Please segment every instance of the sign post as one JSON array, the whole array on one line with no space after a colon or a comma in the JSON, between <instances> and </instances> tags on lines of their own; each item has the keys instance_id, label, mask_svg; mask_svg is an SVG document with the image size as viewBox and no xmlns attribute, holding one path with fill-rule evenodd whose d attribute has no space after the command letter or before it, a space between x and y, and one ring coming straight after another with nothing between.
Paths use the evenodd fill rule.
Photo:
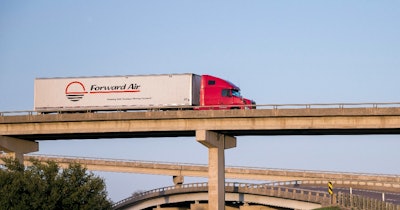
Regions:
<instances>
[{"instance_id":1,"label":"sign post","mask_svg":"<svg viewBox=\"0 0 400 210\"><path fill-rule=\"evenodd\" d=\"M333 204L333 185L331 181L329 181L328 184L328 193L330 194L331 200L331 204Z\"/></svg>"}]
</instances>

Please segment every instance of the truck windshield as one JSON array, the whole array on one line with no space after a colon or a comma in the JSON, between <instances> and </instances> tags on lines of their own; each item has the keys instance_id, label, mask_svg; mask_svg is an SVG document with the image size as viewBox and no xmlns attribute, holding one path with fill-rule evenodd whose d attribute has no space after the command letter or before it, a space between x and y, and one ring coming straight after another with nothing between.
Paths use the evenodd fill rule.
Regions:
<instances>
[{"instance_id":1,"label":"truck windshield","mask_svg":"<svg viewBox=\"0 0 400 210\"><path fill-rule=\"evenodd\" d=\"M238 90L232 89L232 96L241 97L240 91Z\"/></svg>"}]
</instances>

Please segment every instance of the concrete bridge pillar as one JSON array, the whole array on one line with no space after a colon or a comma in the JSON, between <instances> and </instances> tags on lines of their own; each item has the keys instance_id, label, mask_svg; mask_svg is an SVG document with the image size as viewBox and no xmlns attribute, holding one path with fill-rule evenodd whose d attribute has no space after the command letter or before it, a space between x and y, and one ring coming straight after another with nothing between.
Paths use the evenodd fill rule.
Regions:
<instances>
[{"instance_id":1,"label":"concrete bridge pillar","mask_svg":"<svg viewBox=\"0 0 400 210\"><path fill-rule=\"evenodd\" d=\"M24 160L24 159L23 155L31 152L35 152L39 150L38 144L37 142L24 140L11 137L3 136L0 135L0 151L3 151L11 154L9 155L19 160L19 162L23 164Z\"/></svg>"},{"instance_id":2,"label":"concrete bridge pillar","mask_svg":"<svg viewBox=\"0 0 400 210\"><path fill-rule=\"evenodd\" d=\"M179 187L183 184L184 180L184 176L173 176L173 181L175 186L178 187Z\"/></svg>"},{"instance_id":3,"label":"concrete bridge pillar","mask_svg":"<svg viewBox=\"0 0 400 210\"><path fill-rule=\"evenodd\" d=\"M209 156L208 179L208 210L223 210L225 207L225 167L224 150L227 149L236 147L236 138L231 136L225 135L210 131L204 130L197 130L196 133L196 140L205 146L209 149Z\"/></svg>"}]
</instances>

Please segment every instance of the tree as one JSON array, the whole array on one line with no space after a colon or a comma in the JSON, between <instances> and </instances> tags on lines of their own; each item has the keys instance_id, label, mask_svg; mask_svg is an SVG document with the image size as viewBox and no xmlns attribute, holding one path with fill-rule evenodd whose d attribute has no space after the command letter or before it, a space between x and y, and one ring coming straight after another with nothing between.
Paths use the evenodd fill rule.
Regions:
<instances>
[{"instance_id":1,"label":"tree","mask_svg":"<svg viewBox=\"0 0 400 210\"><path fill-rule=\"evenodd\" d=\"M63 170L54 162L41 163L35 159L31 159L32 166L25 167L15 159L10 159L6 158L2 159L5 163L5 167L0 169L0 209L19 210L29 209L30 210L38 209L42 210L51 209L75 209L79 210L92 209L111 209L111 201L107 199L107 193L105 190L105 184L103 180L92 173L88 173L87 169L76 163L70 164L68 168Z\"/></svg>"}]
</instances>

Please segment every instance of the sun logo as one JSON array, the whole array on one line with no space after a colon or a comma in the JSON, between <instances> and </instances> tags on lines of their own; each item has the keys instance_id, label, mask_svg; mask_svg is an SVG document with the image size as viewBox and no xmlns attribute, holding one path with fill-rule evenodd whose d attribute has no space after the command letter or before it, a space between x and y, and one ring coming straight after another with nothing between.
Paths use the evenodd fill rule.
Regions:
<instances>
[{"instance_id":1,"label":"sun logo","mask_svg":"<svg viewBox=\"0 0 400 210\"><path fill-rule=\"evenodd\" d=\"M84 95L88 93L85 88L85 87L82 83L78 81L73 81L75 82L71 82L66 86L65 93L67 98L71 101L76 102L82 99Z\"/></svg>"}]
</instances>

